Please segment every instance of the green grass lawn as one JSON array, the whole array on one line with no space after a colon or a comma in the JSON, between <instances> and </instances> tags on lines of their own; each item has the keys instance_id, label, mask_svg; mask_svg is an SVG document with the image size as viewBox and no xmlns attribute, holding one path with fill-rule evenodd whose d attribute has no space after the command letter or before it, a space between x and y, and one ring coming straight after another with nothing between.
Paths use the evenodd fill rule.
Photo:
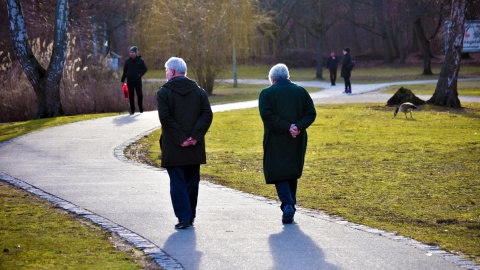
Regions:
<instances>
[{"instance_id":1,"label":"green grass lawn","mask_svg":"<svg viewBox=\"0 0 480 270\"><path fill-rule=\"evenodd\" d=\"M438 245L443 249L463 255L478 262L480 257L480 178L479 154L480 148L480 104L465 104L466 108L458 111L428 106L413 113L414 119L392 118L392 109L381 104L336 104L317 106L318 117L309 130L309 142L304 173L299 183L298 202L302 207L323 210L333 215L338 215L350 221L397 233L428 244ZM212 126L207 135L207 165L202 167L202 178L236 189L274 199L277 198L274 187L265 185L262 170L262 144L263 128L257 108L238 111L216 113ZM158 166L159 157L158 138L162 131L158 130L140 142L149 152L150 165Z\"/></svg>"},{"instance_id":2,"label":"green grass lawn","mask_svg":"<svg viewBox=\"0 0 480 270\"><path fill-rule=\"evenodd\" d=\"M140 252L132 248L125 248L121 250L116 246L128 247L120 240L114 241L115 236L99 227L57 208L53 205L27 192L13 187L0 181L0 269L122 269L127 270L144 269L145 264L140 263L139 257L145 256Z\"/></svg>"}]
</instances>

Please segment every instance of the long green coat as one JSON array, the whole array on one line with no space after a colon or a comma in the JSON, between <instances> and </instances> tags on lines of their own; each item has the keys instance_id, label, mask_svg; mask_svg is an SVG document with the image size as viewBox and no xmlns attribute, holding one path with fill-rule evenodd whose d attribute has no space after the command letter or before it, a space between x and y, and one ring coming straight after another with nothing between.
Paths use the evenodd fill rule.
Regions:
<instances>
[{"instance_id":1,"label":"long green coat","mask_svg":"<svg viewBox=\"0 0 480 270\"><path fill-rule=\"evenodd\" d=\"M263 146L264 150L263 163L265 180L267 184L272 184L278 181L296 179L300 178L302 174L307 144L307 133L306 129L313 123L316 117L316 111L312 99L305 89L293 83L289 80L279 80L271 86L262 90L259 96L259 107L260 115L264 124L264 131ZM301 131L300 135L295 138L292 137L289 131L291 124L295 124Z\"/></svg>"}]
</instances>

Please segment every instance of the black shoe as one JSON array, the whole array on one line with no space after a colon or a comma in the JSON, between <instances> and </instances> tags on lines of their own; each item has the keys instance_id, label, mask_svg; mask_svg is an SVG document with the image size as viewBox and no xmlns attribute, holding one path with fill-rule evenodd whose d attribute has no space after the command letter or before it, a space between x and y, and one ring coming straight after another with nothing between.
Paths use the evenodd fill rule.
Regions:
<instances>
[{"instance_id":1,"label":"black shoe","mask_svg":"<svg viewBox=\"0 0 480 270\"><path fill-rule=\"evenodd\" d=\"M175 229L185 229L191 226L187 223L181 222L179 222L179 223L175 225Z\"/></svg>"},{"instance_id":2,"label":"black shoe","mask_svg":"<svg viewBox=\"0 0 480 270\"><path fill-rule=\"evenodd\" d=\"M130 115L133 115L135 113L132 111L131 110Z\"/></svg>"},{"instance_id":3,"label":"black shoe","mask_svg":"<svg viewBox=\"0 0 480 270\"><path fill-rule=\"evenodd\" d=\"M292 205L286 205L283 210L282 221L283 224L289 224L293 222L294 218L295 211Z\"/></svg>"},{"instance_id":4,"label":"black shoe","mask_svg":"<svg viewBox=\"0 0 480 270\"><path fill-rule=\"evenodd\" d=\"M140 113L143 113L144 110L142 109L144 108L140 109Z\"/></svg>"}]
</instances>

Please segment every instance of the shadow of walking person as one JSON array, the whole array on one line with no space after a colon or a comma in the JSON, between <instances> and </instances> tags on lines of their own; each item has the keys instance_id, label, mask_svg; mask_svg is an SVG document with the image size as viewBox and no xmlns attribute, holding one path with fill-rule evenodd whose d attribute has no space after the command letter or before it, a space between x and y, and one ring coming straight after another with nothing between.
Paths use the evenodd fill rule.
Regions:
<instances>
[{"instance_id":1,"label":"shadow of walking person","mask_svg":"<svg viewBox=\"0 0 480 270\"><path fill-rule=\"evenodd\" d=\"M321 249L309 236L304 233L297 224L292 224L283 227L283 231L276 234L272 234L269 238L269 244L271 253L274 260L272 270L293 269L299 269L306 270L311 269L334 270L342 269L325 261L324 255Z\"/></svg>"},{"instance_id":2,"label":"shadow of walking person","mask_svg":"<svg viewBox=\"0 0 480 270\"><path fill-rule=\"evenodd\" d=\"M182 230L174 232L167 240L164 245L163 250L168 254L174 258L186 269L191 270L195 270L199 269L199 267L202 255L202 252L196 250L196 234L195 229L191 228L190 229Z\"/></svg>"}]
</instances>

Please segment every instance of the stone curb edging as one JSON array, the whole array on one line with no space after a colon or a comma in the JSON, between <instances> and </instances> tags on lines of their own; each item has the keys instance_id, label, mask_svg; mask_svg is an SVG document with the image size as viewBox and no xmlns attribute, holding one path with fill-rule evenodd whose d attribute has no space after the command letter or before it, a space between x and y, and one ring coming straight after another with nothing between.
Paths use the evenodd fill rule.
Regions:
<instances>
[{"instance_id":1,"label":"stone curb edging","mask_svg":"<svg viewBox=\"0 0 480 270\"><path fill-rule=\"evenodd\" d=\"M74 204L57 197L31 185L26 183L23 181L12 177L0 171L0 181L4 181L14 186L24 190L46 200L63 209L80 217L88 220L117 235L151 258L155 263L166 270L175 269L185 269L179 262L169 255L156 245L151 242L147 239L101 216L95 214Z\"/></svg>"}]
</instances>

